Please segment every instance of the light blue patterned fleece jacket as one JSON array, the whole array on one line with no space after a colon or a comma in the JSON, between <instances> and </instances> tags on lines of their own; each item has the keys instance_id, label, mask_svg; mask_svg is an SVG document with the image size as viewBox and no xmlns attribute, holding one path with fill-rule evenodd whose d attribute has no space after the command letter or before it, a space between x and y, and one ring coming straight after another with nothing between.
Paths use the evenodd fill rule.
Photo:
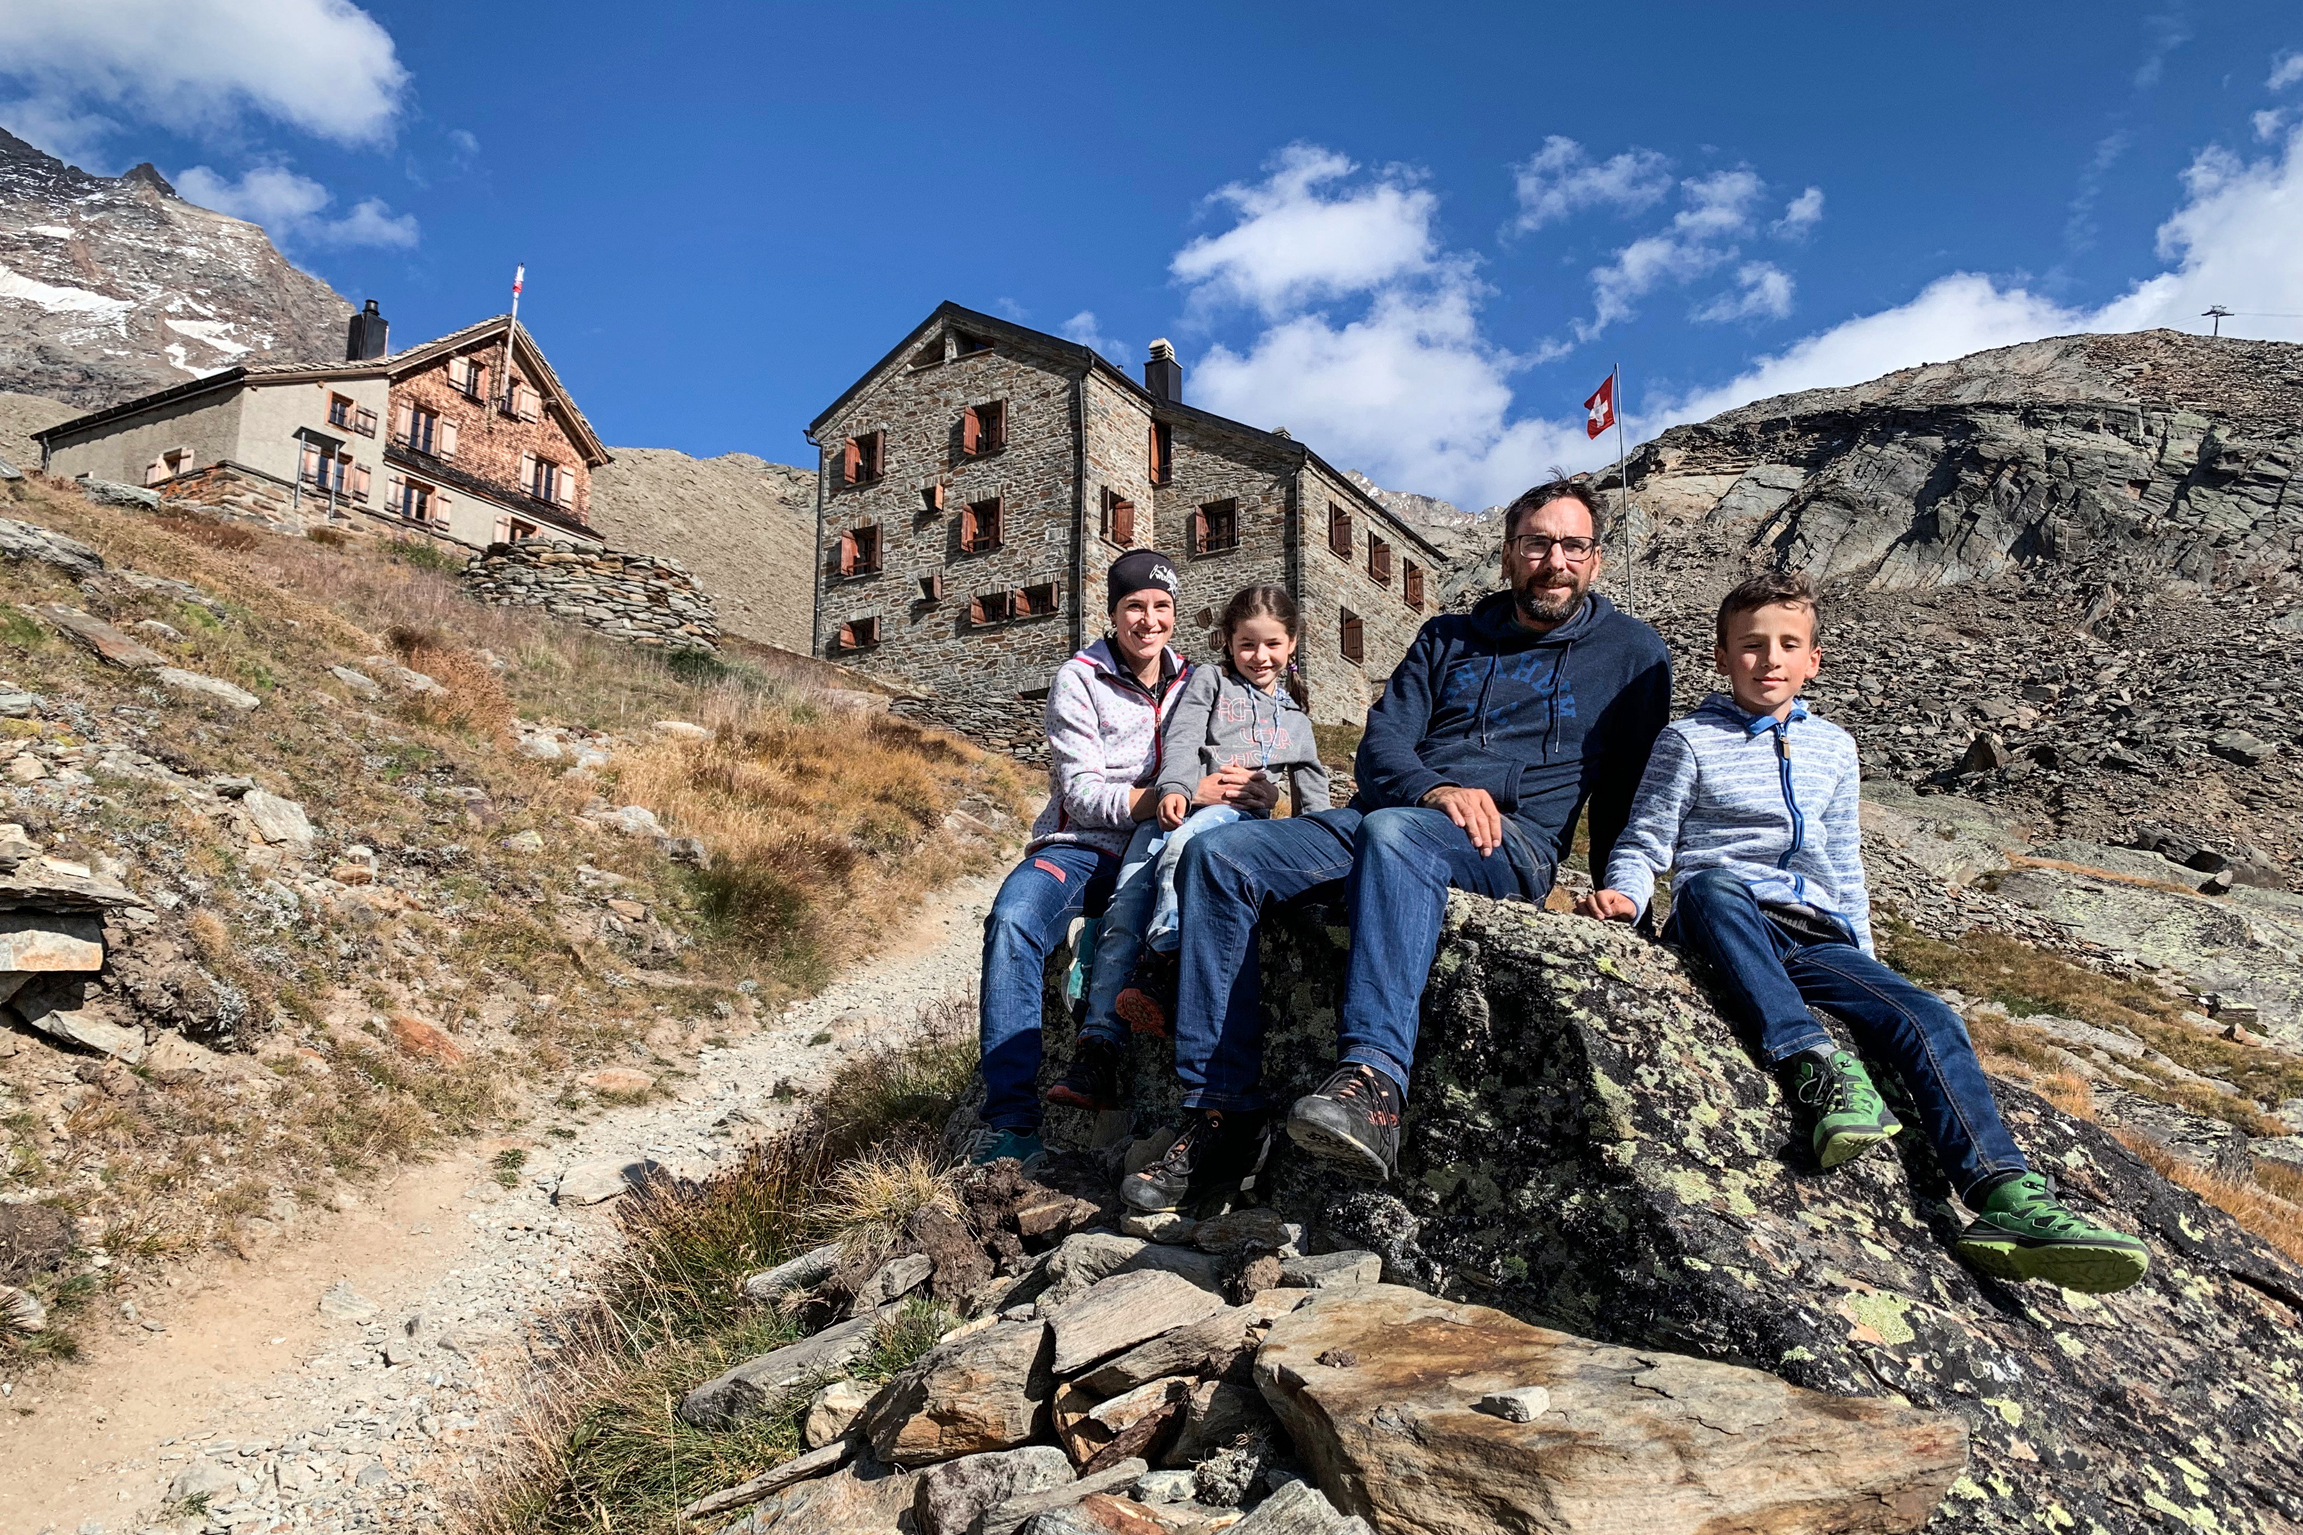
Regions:
<instances>
[{"instance_id":1,"label":"light blue patterned fleece jacket","mask_svg":"<svg viewBox=\"0 0 2303 1535\"><path fill-rule=\"evenodd\" d=\"M1844 919L1867 954L1873 950L1867 888L1860 847L1858 753L1849 733L1796 704L1780 726L1772 715L1749 715L1726 694L1713 693L1691 714L1667 725L1653 748L1632 806L1630 824L1610 855L1605 884L1629 897L1645 915L1657 876L1674 866L1680 874L1720 867L1744 881L1762 903L1811 906Z\"/></svg>"}]
</instances>

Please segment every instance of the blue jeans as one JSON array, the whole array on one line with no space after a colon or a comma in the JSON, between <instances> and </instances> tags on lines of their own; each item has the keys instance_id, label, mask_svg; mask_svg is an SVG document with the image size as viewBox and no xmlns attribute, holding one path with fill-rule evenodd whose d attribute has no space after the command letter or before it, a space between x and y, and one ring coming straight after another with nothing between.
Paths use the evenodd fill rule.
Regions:
<instances>
[{"instance_id":1,"label":"blue jeans","mask_svg":"<svg viewBox=\"0 0 2303 1535\"><path fill-rule=\"evenodd\" d=\"M1212 806L1195 811L1174 831L1163 830L1155 820L1140 825L1120 863L1117 879L1096 937L1080 1034L1118 1042L1126 1039L1128 1025L1116 1014L1116 1003L1145 947L1174 952L1179 902L1175 890L1175 873L1182 851L1199 832L1240 819L1242 813L1230 806ZM1160 929L1163 917L1166 925L1164 945Z\"/></svg>"},{"instance_id":2,"label":"blue jeans","mask_svg":"<svg viewBox=\"0 0 2303 1535\"><path fill-rule=\"evenodd\" d=\"M1393 807L1365 813L1344 808L1278 820L1244 821L1206 833L1190 843L1181 860L1177 891L1189 919L1182 930L1176 1034L1177 1067L1186 1105L1251 1111L1264 1108L1257 920L1265 898L1286 901L1343 881L1352 940L1338 1030L1340 1060L1371 1064L1405 1087L1418 1033L1420 1000L1438 944L1448 888L1538 902L1552 883L1552 860L1507 820L1505 845L1485 858L1441 810Z\"/></svg>"},{"instance_id":3,"label":"blue jeans","mask_svg":"<svg viewBox=\"0 0 2303 1535\"><path fill-rule=\"evenodd\" d=\"M1810 1004L1846 1021L1861 1051L1898 1072L1950 1177L1963 1196L1990 1174L2025 1171L2028 1166L2002 1121L1964 1023L1943 1001L1851 943L1801 942L1768 919L1744 881L1714 868L1685 875L1673 885L1673 910L1664 937L1708 961L1729 983L1721 1000L1732 1017L1758 1031L1763 1055L1772 1066L1804 1050L1837 1046L1809 1009Z\"/></svg>"},{"instance_id":4,"label":"blue jeans","mask_svg":"<svg viewBox=\"0 0 2303 1535\"><path fill-rule=\"evenodd\" d=\"M1036 1081L1041 1062L1045 964L1048 954L1063 940L1074 917L1103 910L1116 880L1122 860L1106 852L1077 844L1054 844L1031 854L1005 879L986 919L979 999L980 1070L987 1090L983 1121L994 1128L1028 1133L1037 1129L1042 1115Z\"/></svg>"}]
</instances>

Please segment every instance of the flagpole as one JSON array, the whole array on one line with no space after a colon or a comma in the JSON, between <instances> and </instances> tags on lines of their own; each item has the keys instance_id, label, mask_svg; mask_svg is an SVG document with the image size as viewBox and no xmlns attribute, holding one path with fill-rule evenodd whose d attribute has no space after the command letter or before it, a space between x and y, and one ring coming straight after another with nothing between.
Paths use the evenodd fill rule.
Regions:
<instances>
[{"instance_id":1,"label":"flagpole","mask_svg":"<svg viewBox=\"0 0 2303 1535\"><path fill-rule=\"evenodd\" d=\"M1623 589L1627 605L1635 599L1633 578L1636 555L1636 537L1631 520L1626 458L1624 419L1625 410L1620 366L1618 362L1614 372L1613 404L1618 441L1619 504L1626 547L1625 575Z\"/></svg>"},{"instance_id":2,"label":"flagpole","mask_svg":"<svg viewBox=\"0 0 2303 1535\"><path fill-rule=\"evenodd\" d=\"M524 280L524 263L518 263L516 267L509 321L505 343L501 382L502 389L501 408L507 414L513 413L516 405L512 374L512 340L517 328L517 311Z\"/></svg>"}]
</instances>

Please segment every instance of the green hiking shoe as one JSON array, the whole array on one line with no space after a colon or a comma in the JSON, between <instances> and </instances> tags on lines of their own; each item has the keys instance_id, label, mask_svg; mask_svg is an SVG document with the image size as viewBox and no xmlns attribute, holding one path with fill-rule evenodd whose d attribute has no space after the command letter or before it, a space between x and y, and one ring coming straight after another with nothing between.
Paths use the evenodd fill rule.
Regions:
<instances>
[{"instance_id":1,"label":"green hiking shoe","mask_svg":"<svg viewBox=\"0 0 2303 1535\"><path fill-rule=\"evenodd\" d=\"M968 1159L972 1165L987 1165L1005 1159L1017 1159L1025 1176L1031 1176L1049 1155L1038 1133L984 1126L978 1130L969 1148Z\"/></svg>"},{"instance_id":2,"label":"green hiking shoe","mask_svg":"<svg viewBox=\"0 0 2303 1535\"><path fill-rule=\"evenodd\" d=\"M1822 1169L1831 1169L1860 1156L1902 1130L1901 1122L1888 1108L1859 1059L1849 1051L1803 1051L1786 1063L1786 1086L1794 1100L1817 1112L1812 1134L1812 1147Z\"/></svg>"},{"instance_id":3,"label":"green hiking shoe","mask_svg":"<svg viewBox=\"0 0 2303 1535\"><path fill-rule=\"evenodd\" d=\"M1980 1271L2004 1280L2045 1280L2070 1290L2099 1295L2122 1290L2138 1282L2148 1270L2148 1251L2142 1240L2090 1224L2060 1203L2047 1176L2039 1172L2027 1172L2002 1182L1983 1197L1979 1215L1954 1243L1957 1254Z\"/></svg>"}]
</instances>

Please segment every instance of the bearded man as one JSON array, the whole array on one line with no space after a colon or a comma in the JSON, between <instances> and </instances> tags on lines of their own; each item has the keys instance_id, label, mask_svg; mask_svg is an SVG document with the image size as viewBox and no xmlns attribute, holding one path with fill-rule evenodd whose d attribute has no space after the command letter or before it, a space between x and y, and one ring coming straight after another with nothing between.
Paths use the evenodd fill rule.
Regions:
<instances>
[{"instance_id":1,"label":"bearded man","mask_svg":"<svg viewBox=\"0 0 2303 1535\"><path fill-rule=\"evenodd\" d=\"M1571 847L1577 816L1589 803L1592 868L1603 870L1671 701L1670 655L1659 634L1589 589L1603 567L1596 509L1586 486L1560 478L1526 491L1505 512L1502 567L1507 586L1467 613L1425 622L1370 714L1354 766L1359 790L1348 808L1283 819L1243 821L1202 834L1188 846L1178 873L1183 936L1173 1017L1185 1115L1167 1155L1123 1183L1123 1198L1139 1211L1173 1210L1234 1189L1261 1166L1270 1116L1263 1089L1256 924L1265 899L1288 900L1342 884L1352 934L1335 1072L1289 1112L1286 1129L1301 1149L1345 1175L1383 1180L1396 1170L1399 1126L1417 1035L1420 999L1437 947L1449 887L1540 904Z\"/></svg>"}]
</instances>

